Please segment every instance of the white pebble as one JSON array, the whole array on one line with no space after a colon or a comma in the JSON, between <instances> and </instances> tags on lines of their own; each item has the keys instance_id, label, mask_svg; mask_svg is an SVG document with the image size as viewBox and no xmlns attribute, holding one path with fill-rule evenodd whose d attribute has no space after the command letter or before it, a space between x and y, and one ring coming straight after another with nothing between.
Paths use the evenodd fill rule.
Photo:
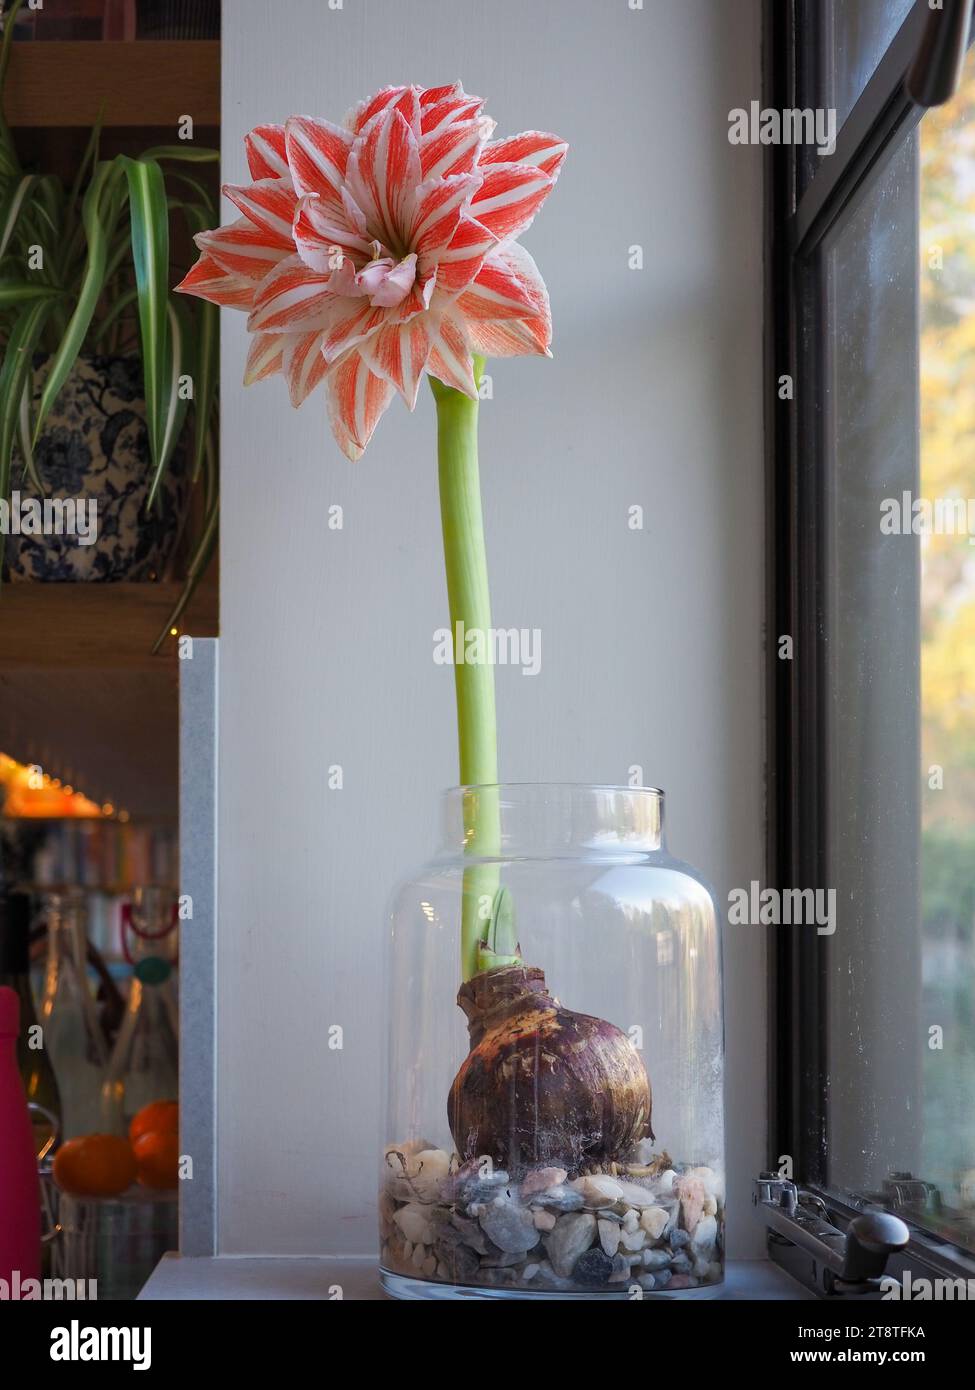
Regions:
<instances>
[{"instance_id":1,"label":"white pebble","mask_svg":"<svg viewBox=\"0 0 975 1390\"><path fill-rule=\"evenodd\" d=\"M675 1170L670 1169L663 1172L654 1182L654 1191L660 1196L671 1197L674 1193L674 1183L678 1176Z\"/></svg>"},{"instance_id":2,"label":"white pebble","mask_svg":"<svg viewBox=\"0 0 975 1390\"><path fill-rule=\"evenodd\" d=\"M542 1209L538 1209L533 1212L534 1225L536 1229L543 1232L552 1230L556 1224L557 1216L553 1213Z\"/></svg>"},{"instance_id":3,"label":"white pebble","mask_svg":"<svg viewBox=\"0 0 975 1390\"><path fill-rule=\"evenodd\" d=\"M615 1222L600 1219L597 1224L601 1247L607 1256L613 1257L619 1249L621 1232L619 1227Z\"/></svg>"},{"instance_id":4,"label":"white pebble","mask_svg":"<svg viewBox=\"0 0 975 1390\"><path fill-rule=\"evenodd\" d=\"M724 1196L724 1182L722 1177L711 1168L706 1166L699 1166L688 1170L686 1175L696 1177L702 1182L707 1193L720 1201Z\"/></svg>"},{"instance_id":5,"label":"white pebble","mask_svg":"<svg viewBox=\"0 0 975 1390\"><path fill-rule=\"evenodd\" d=\"M623 1198L623 1188L621 1184L606 1174L577 1178L568 1185L581 1194L587 1206L595 1209L611 1206Z\"/></svg>"},{"instance_id":6,"label":"white pebble","mask_svg":"<svg viewBox=\"0 0 975 1390\"><path fill-rule=\"evenodd\" d=\"M694 1230L692 1237L692 1245L699 1249L712 1248L717 1238L717 1224L715 1216L709 1215L701 1218Z\"/></svg>"},{"instance_id":7,"label":"white pebble","mask_svg":"<svg viewBox=\"0 0 975 1390\"><path fill-rule=\"evenodd\" d=\"M651 1190L636 1183L623 1181L618 1184L621 1189L621 1197L629 1206L639 1209L655 1205L655 1197Z\"/></svg>"},{"instance_id":8,"label":"white pebble","mask_svg":"<svg viewBox=\"0 0 975 1390\"><path fill-rule=\"evenodd\" d=\"M670 1215L666 1209L658 1206L653 1206L644 1209L640 1216L640 1226L653 1241L659 1239L668 1223Z\"/></svg>"},{"instance_id":9,"label":"white pebble","mask_svg":"<svg viewBox=\"0 0 975 1390\"><path fill-rule=\"evenodd\" d=\"M395 1223L399 1227L405 1238L414 1243L423 1242L429 1231L427 1209L418 1203L409 1203L398 1210L393 1218Z\"/></svg>"}]
</instances>

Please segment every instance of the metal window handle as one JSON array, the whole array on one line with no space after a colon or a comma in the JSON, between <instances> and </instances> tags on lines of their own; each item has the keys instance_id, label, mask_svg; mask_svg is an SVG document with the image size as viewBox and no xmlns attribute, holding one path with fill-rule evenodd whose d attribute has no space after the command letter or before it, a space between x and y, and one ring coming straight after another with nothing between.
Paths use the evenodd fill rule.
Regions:
<instances>
[{"instance_id":1,"label":"metal window handle","mask_svg":"<svg viewBox=\"0 0 975 1390\"><path fill-rule=\"evenodd\" d=\"M905 87L908 95L916 105L927 108L945 103L957 92L960 83L972 18L973 0L944 0L943 8L931 7L917 54L905 78Z\"/></svg>"},{"instance_id":2,"label":"metal window handle","mask_svg":"<svg viewBox=\"0 0 975 1390\"><path fill-rule=\"evenodd\" d=\"M828 1274L826 1285L832 1293L861 1293L876 1287L885 1270L888 1257L907 1246L910 1234L908 1228L900 1218L880 1209L866 1212L855 1218L844 1233L825 1219L825 1208L820 1200L799 1190L796 1184L764 1172L754 1183L753 1202L764 1225L780 1237L812 1254Z\"/></svg>"}]
</instances>

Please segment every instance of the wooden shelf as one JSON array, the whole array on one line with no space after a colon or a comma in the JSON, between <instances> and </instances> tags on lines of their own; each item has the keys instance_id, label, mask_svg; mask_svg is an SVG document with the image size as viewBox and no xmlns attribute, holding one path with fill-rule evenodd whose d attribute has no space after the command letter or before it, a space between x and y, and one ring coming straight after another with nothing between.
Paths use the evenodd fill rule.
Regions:
<instances>
[{"instance_id":1,"label":"wooden shelf","mask_svg":"<svg viewBox=\"0 0 975 1390\"><path fill-rule=\"evenodd\" d=\"M195 128L220 125L220 41L56 41L15 43L12 47L5 102L7 122L11 127L91 127L104 104L103 124L107 127L156 127L169 130L174 143L180 116L191 115Z\"/></svg>"},{"instance_id":2,"label":"wooden shelf","mask_svg":"<svg viewBox=\"0 0 975 1390\"><path fill-rule=\"evenodd\" d=\"M110 796L135 818L171 818L177 814L179 664L175 642L167 642L159 656L150 656L150 648L180 592L180 583L20 583L5 583L0 591L0 749L21 761L38 762L61 777L69 772L76 785L99 801ZM216 565L199 587L179 628L195 636L213 636L217 630Z\"/></svg>"},{"instance_id":3,"label":"wooden shelf","mask_svg":"<svg viewBox=\"0 0 975 1390\"><path fill-rule=\"evenodd\" d=\"M57 583L5 582L0 593L0 640L4 654L4 670L33 671L123 670L151 673L176 662L174 643L154 658L149 650L183 588L179 582L153 583ZM217 634L217 598L215 585L205 579L198 588L179 628L197 637Z\"/></svg>"}]
</instances>

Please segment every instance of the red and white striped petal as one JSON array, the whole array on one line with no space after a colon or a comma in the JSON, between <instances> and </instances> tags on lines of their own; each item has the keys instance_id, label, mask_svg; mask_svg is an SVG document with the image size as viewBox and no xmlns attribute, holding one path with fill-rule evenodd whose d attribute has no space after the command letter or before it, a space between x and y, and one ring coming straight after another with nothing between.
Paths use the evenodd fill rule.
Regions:
<instances>
[{"instance_id":1,"label":"red and white striped petal","mask_svg":"<svg viewBox=\"0 0 975 1390\"><path fill-rule=\"evenodd\" d=\"M406 324L388 324L361 345L360 351L371 371L393 384L411 411L415 408L419 387L431 348L430 322L427 316L418 316Z\"/></svg>"},{"instance_id":2,"label":"red and white striped petal","mask_svg":"<svg viewBox=\"0 0 975 1390\"><path fill-rule=\"evenodd\" d=\"M283 363L282 370L287 380L292 405L297 408L324 379L328 366L322 352L323 333L319 333L275 335L283 345Z\"/></svg>"},{"instance_id":3,"label":"red and white striped petal","mask_svg":"<svg viewBox=\"0 0 975 1390\"><path fill-rule=\"evenodd\" d=\"M498 246L498 239L478 222L467 214L462 212L455 231L448 245L435 253L438 287L456 293L471 284L481 269L486 257Z\"/></svg>"},{"instance_id":4,"label":"red and white striped petal","mask_svg":"<svg viewBox=\"0 0 975 1390\"><path fill-rule=\"evenodd\" d=\"M450 176L421 184L416 193L416 204L406 243L427 263L436 264L439 250L447 247L455 234L463 211L470 205L471 199L477 195L481 180L477 172Z\"/></svg>"},{"instance_id":5,"label":"red and white striped petal","mask_svg":"<svg viewBox=\"0 0 975 1390\"><path fill-rule=\"evenodd\" d=\"M411 223L417 188L421 185L419 149L413 130L398 110L394 109L373 120L356 142L348 161L347 176L349 190L364 214L370 231L387 247L405 244L404 234Z\"/></svg>"},{"instance_id":6,"label":"red and white striped petal","mask_svg":"<svg viewBox=\"0 0 975 1390\"><path fill-rule=\"evenodd\" d=\"M318 193L325 201L341 204L341 190L345 179L349 155L353 144L353 138L348 131L325 120L306 116L297 116L289 119L285 125L287 159L293 182L299 196Z\"/></svg>"},{"instance_id":7,"label":"red and white striped petal","mask_svg":"<svg viewBox=\"0 0 975 1390\"><path fill-rule=\"evenodd\" d=\"M479 120L453 122L422 137L419 144L422 180L427 181L453 174L469 173L475 168L483 142L483 126Z\"/></svg>"},{"instance_id":8,"label":"red and white striped petal","mask_svg":"<svg viewBox=\"0 0 975 1390\"><path fill-rule=\"evenodd\" d=\"M319 330L326 328L333 322L343 303L329 287L330 274L323 274L309 269L296 254L281 262L260 284L255 294L253 308L248 321L248 331L278 333Z\"/></svg>"},{"instance_id":9,"label":"red and white striped petal","mask_svg":"<svg viewBox=\"0 0 975 1390\"><path fill-rule=\"evenodd\" d=\"M440 101L458 94L463 95L462 82L458 80L450 84L424 89L419 93L419 101L421 108L432 105Z\"/></svg>"},{"instance_id":10,"label":"red and white striped petal","mask_svg":"<svg viewBox=\"0 0 975 1390\"><path fill-rule=\"evenodd\" d=\"M276 124L259 125L245 137L245 149L249 170L252 180L258 180L266 178L290 178L290 171L287 160L285 141L285 126Z\"/></svg>"},{"instance_id":11,"label":"red and white striped petal","mask_svg":"<svg viewBox=\"0 0 975 1390\"><path fill-rule=\"evenodd\" d=\"M279 239L258 228L246 217L213 230L197 233L194 239L199 249L230 273L244 276L255 282L263 278L285 257L293 251L293 245L283 246Z\"/></svg>"},{"instance_id":12,"label":"red and white striped petal","mask_svg":"<svg viewBox=\"0 0 975 1390\"><path fill-rule=\"evenodd\" d=\"M540 318L550 322L549 300L546 288L536 265L528 252L516 242L487 258L473 284L461 294L457 302L458 308L468 321Z\"/></svg>"},{"instance_id":13,"label":"red and white striped petal","mask_svg":"<svg viewBox=\"0 0 975 1390\"><path fill-rule=\"evenodd\" d=\"M467 321L467 335L473 352L484 357L503 357L529 355L552 356L549 348L544 344L539 330L540 320L520 320L510 319L501 321Z\"/></svg>"},{"instance_id":14,"label":"red and white striped petal","mask_svg":"<svg viewBox=\"0 0 975 1390\"><path fill-rule=\"evenodd\" d=\"M335 314L325 334L322 350L328 362L333 363L351 348L358 347L385 324L397 321L395 317L398 311L379 308L362 299L339 299Z\"/></svg>"},{"instance_id":15,"label":"red and white striped petal","mask_svg":"<svg viewBox=\"0 0 975 1390\"><path fill-rule=\"evenodd\" d=\"M293 249L291 231L297 198L289 180L267 178L246 186L224 185L222 191L255 226L266 233L269 241L289 250Z\"/></svg>"},{"instance_id":16,"label":"red and white striped petal","mask_svg":"<svg viewBox=\"0 0 975 1390\"><path fill-rule=\"evenodd\" d=\"M391 401L394 391L392 384L371 372L359 351L353 350L332 365L326 375L326 382L329 418L334 437L345 455L354 462L360 458L370 439L379 420Z\"/></svg>"},{"instance_id":17,"label":"red and white striped petal","mask_svg":"<svg viewBox=\"0 0 975 1390\"><path fill-rule=\"evenodd\" d=\"M360 268L372 257L372 244L353 230L334 203L326 203L316 195L309 195L299 200L293 228L293 237L299 255L307 266L322 273L340 269L345 262L351 262L354 268Z\"/></svg>"},{"instance_id":18,"label":"red and white striped petal","mask_svg":"<svg viewBox=\"0 0 975 1390\"><path fill-rule=\"evenodd\" d=\"M527 131L515 136L489 143L484 148L480 157L480 165L499 163L517 163L535 166L555 180L560 170L568 150L568 144L549 132Z\"/></svg>"},{"instance_id":19,"label":"red and white striped petal","mask_svg":"<svg viewBox=\"0 0 975 1390\"><path fill-rule=\"evenodd\" d=\"M209 253L204 253L176 288L178 292L187 293L224 307L232 307L249 311L252 305L256 283L252 278L226 270Z\"/></svg>"},{"instance_id":20,"label":"red and white striped petal","mask_svg":"<svg viewBox=\"0 0 975 1390\"><path fill-rule=\"evenodd\" d=\"M478 395L474 372L473 358L465 330L464 322L453 306L447 306L438 319L432 349L427 362L427 372L445 384L476 400Z\"/></svg>"},{"instance_id":21,"label":"red and white striped petal","mask_svg":"<svg viewBox=\"0 0 975 1390\"><path fill-rule=\"evenodd\" d=\"M365 215L352 196L347 187L343 187L342 194L342 204L347 225L359 236L370 241Z\"/></svg>"},{"instance_id":22,"label":"red and white striped petal","mask_svg":"<svg viewBox=\"0 0 975 1390\"><path fill-rule=\"evenodd\" d=\"M529 226L542 203L556 182L541 170L531 165L514 163L482 164L478 166L484 180L471 201L470 213L500 239L515 238Z\"/></svg>"},{"instance_id":23,"label":"red and white striped petal","mask_svg":"<svg viewBox=\"0 0 975 1390\"><path fill-rule=\"evenodd\" d=\"M525 248L518 244L510 244L490 257L474 286L459 296L455 303L456 312L463 316L465 331L474 351L486 356L539 355L550 356L552 328L548 293L536 264Z\"/></svg>"},{"instance_id":24,"label":"red and white striped petal","mask_svg":"<svg viewBox=\"0 0 975 1390\"><path fill-rule=\"evenodd\" d=\"M421 96L420 121L420 131L423 136L439 131L456 122L466 122L476 120L480 115L483 105L483 100L464 92L459 83L454 88L435 100L427 101ZM444 89L432 89L440 92Z\"/></svg>"},{"instance_id":25,"label":"red and white striped petal","mask_svg":"<svg viewBox=\"0 0 975 1390\"><path fill-rule=\"evenodd\" d=\"M282 370L284 340L280 334L258 334L252 336L245 367L243 382L245 386L249 385L277 373Z\"/></svg>"},{"instance_id":26,"label":"red and white striped petal","mask_svg":"<svg viewBox=\"0 0 975 1390\"><path fill-rule=\"evenodd\" d=\"M381 89L378 93L355 106L347 113L344 123L345 127L355 135L361 134L373 119L378 115L393 109L399 110L418 135L420 127L419 122L420 106L422 96L417 88L401 86L391 86Z\"/></svg>"}]
</instances>

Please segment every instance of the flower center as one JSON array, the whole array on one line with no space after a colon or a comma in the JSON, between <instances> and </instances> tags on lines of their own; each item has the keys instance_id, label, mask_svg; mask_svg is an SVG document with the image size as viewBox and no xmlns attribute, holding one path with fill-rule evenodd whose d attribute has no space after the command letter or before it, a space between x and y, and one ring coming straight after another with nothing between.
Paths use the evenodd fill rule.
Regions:
<instances>
[{"instance_id":1,"label":"flower center","mask_svg":"<svg viewBox=\"0 0 975 1390\"><path fill-rule=\"evenodd\" d=\"M383 249L378 242L373 242L373 258L355 275L355 282L359 293L369 298L371 304L378 307L393 308L401 304L413 288L416 276L417 255L413 252L397 262L393 257L379 254Z\"/></svg>"}]
</instances>

